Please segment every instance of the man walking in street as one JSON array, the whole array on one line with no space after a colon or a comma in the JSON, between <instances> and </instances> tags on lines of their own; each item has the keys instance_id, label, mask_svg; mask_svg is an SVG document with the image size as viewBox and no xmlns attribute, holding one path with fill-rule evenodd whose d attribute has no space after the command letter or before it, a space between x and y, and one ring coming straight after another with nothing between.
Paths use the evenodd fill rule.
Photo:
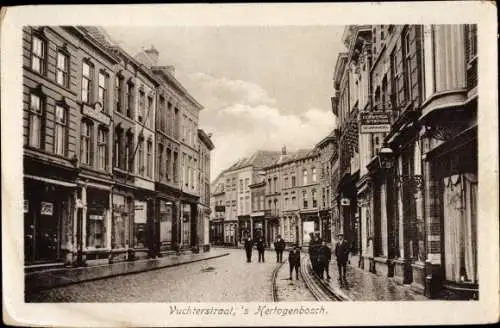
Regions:
<instances>
[{"instance_id":1,"label":"man walking in street","mask_svg":"<svg viewBox=\"0 0 500 328\"><path fill-rule=\"evenodd\" d=\"M244 246L246 253L247 263L250 263L251 261L252 254L253 242L250 237L246 237L244 241Z\"/></svg>"},{"instance_id":2,"label":"man walking in street","mask_svg":"<svg viewBox=\"0 0 500 328\"><path fill-rule=\"evenodd\" d=\"M257 241L258 258L258 262L265 262L264 254L265 250L265 243L263 238L261 237L259 237Z\"/></svg>"},{"instance_id":3,"label":"man walking in street","mask_svg":"<svg viewBox=\"0 0 500 328\"><path fill-rule=\"evenodd\" d=\"M282 239L280 234L279 236L278 234L277 239L274 244L275 250L276 251L277 263L281 263L282 261L283 251L285 247L285 243L283 239Z\"/></svg>"},{"instance_id":4,"label":"man walking in street","mask_svg":"<svg viewBox=\"0 0 500 328\"><path fill-rule=\"evenodd\" d=\"M332 253L330 248L327 244L326 241L323 241L321 247L319 248L318 255L318 262L320 267L321 273L320 271L320 276L323 280L325 271L326 271L326 279L330 280L329 269L329 265Z\"/></svg>"},{"instance_id":5,"label":"man walking in street","mask_svg":"<svg viewBox=\"0 0 500 328\"><path fill-rule=\"evenodd\" d=\"M289 251L288 262L289 260L290 272L290 280L293 280L292 274L294 269L295 270L296 280L298 280L298 273L300 265L300 252L297 247L297 244L294 244L292 249Z\"/></svg>"},{"instance_id":6,"label":"man walking in street","mask_svg":"<svg viewBox=\"0 0 500 328\"><path fill-rule=\"evenodd\" d=\"M343 234L338 234L338 241L335 248L335 252L337 263L339 275L339 280L341 284L347 284L346 277L346 268L348 260L348 256L350 251L349 249L348 242L343 238Z\"/></svg>"}]
</instances>

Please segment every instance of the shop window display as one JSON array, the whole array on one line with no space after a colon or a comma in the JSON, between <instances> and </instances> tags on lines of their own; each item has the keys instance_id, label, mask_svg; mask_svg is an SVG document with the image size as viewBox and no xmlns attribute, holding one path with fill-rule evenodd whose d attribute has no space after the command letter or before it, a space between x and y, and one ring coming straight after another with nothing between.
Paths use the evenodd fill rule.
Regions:
<instances>
[{"instance_id":1,"label":"shop window display","mask_svg":"<svg viewBox=\"0 0 500 328\"><path fill-rule=\"evenodd\" d=\"M164 200L160 200L160 239L162 244L170 244L172 240L172 203Z\"/></svg>"},{"instance_id":2,"label":"shop window display","mask_svg":"<svg viewBox=\"0 0 500 328\"><path fill-rule=\"evenodd\" d=\"M147 202L137 201L135 203L134 227L134 247L139 248L146 247L146 234L147 212Z\"/></svg>"},{"instance_id":3,"label":"shop window display","mask_svg":"<svg viewBox=\"0 0 500 328\"><path fill-rule=\"evenodd\" d=\"M113 209L112 232L112 238L111 243L112 248L124 248L128 244L128 240L125 238L128 234L127 224L128 220L128 216L129 208L127 199L121 195L113 195Z\"/></svg>"}]
</instances>

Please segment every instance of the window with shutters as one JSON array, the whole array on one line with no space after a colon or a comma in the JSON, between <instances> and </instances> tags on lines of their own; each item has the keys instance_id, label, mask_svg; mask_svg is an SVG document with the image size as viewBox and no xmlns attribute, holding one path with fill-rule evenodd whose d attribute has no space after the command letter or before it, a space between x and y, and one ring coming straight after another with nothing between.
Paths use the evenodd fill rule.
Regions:
<instances>
[{"instance_id":1,"label":"window with shutters","mask_svg":"<svg viewBox=\"0 0 500 328\"><path fill-rule=\"evenodd\" d=\"M67 141L67 118L68 112L66 108L60 105L56 105L55 110L55 121L54 144L54 153L58 155L64 156L66 155Z\"/></svg>"},{"instance_id":2,"label":"window with shutters","mask_svg":"<svg viewBox=\"0 0 500 328\"><path fill-rule=\"evenodd\" d=\"M41 74L45 74L46 62L46 41L41 38L37 36L32 37L31 60L31 69L36 72Z\"/></svg>"},{"instance_id":3,"label":"window with shutters","mask_svg":"<svg viewBox=\"0 0 500 328\"><path fill-rule=\"evenodd\" d=\"M29 144L31 147L42 148L44 129L43 130L44 104L44 99L41 95L32 93L30 94L29 115Z\"/></svg>"}]
</instances>

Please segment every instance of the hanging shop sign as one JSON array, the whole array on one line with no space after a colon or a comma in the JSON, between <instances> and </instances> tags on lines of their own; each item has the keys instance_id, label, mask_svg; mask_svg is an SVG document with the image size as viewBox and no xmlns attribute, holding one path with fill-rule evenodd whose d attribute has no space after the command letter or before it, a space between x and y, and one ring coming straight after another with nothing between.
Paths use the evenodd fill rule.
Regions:
<instances>
[{"instance_id":1,"label":"hanging shop sign","mask_svg":"<svg viewBox=\"0 0 500 328\"><path fill-rule=\"evenodd\" d=\"M53 203L45 202L41 202L41 212L40 210L41 215L52 216L53 214Z\"/></svg>"},{"instance_id":2,"label":"hanging shop sign","mask_svg":"<svg viewBox=\"0 0 500 328\"><path fill-rule=\"evenodd\" d=\"M364 134L371 133L384 133L390 131L391 123L391 112L361 112L359 115L360 133Z\"/></svg>"},{"instance_id":3,"label":"hanging shop sign","mask_svg":"<svg viewBox=\"0 0 500 328\"><path fill-rule=\"evenodd\" d=\"M216 205L215 208L215 212L225 212L225 206L223 205Z\"/></svg>"}]
</instances>

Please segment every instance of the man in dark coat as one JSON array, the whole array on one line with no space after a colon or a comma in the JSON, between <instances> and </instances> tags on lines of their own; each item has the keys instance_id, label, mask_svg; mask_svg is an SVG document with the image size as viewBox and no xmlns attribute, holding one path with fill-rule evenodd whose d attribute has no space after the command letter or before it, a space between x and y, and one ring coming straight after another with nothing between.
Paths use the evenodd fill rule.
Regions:
<instances>
[{"instance_id":1,"label":"man in dark coat","mask_svg":"<svg viewBox=\"0 0 500 328\"><path fill-rule=\"evenodd\" d=\"M295 270L296 280L298 280L298 273L300 265L300 252L296 244L294 244L293 248L289 251L288 262L289 260L290 272L290 280L293 280L292 276L293 270Z\"/></svg>"},{"instance_id":2,"label":"man in dark coat","mask_svg":"<svg viewBox=\"0 0 500 328\"><path fill-rule=\"evenodd\" d=\"M321 247L319 248L318 255L318 262L321 269L320 276L322 278L324 278L324 273L326 270L326 279L330 279L329 270L329 264L332 254L330 247L327 245L326 241L323 241Z\"/></svg>"},{"instance_id":3,"label":"man in dark coat","mask_svg":"<svg viewBox=\"0 0 500 328\"><path fill-rule=\"evenodd\" d=\"M259 237L257 241L258 259L259 262L265 262L264 254L265 250L265 243L263 238L261 237Z\"/></svg>"},{"instance_id":4,"label":"man in dark coat","mask_svg":"<svg viewBox=\"0 0 500 328\"><path fill-rule=\"evenodd\" d=\"M343 238L343 234L339 234L338 237L338 241L335 247L335 252L339 274L339 280L341 283L347 284L346 277L346 267L348 260L348 256L350 251L349 249L348 242Z\"/></svg>"},{"instance_id":5,"label":"man in dark coat","mask_svg":"<svg viewBox=\"0 0 500 328\"><path fill-rule=\"evenodd\" d=\"M281 235L276 236L278 237L276 241L274 243L275 250L276 252L277 262L280 263L282 262L283 252L283 251L285 247L285 243L283 239L282 240Z\"/></svg>"},{"instance_id":6,"label":"man in dark coat","mask_svg":"<svg viewBox=\"0 0 500 328\"><path fill-rule=\"evenodd\" d=\"M246 253L247 263L250 263L251 261L252 254L253 242L250 237L246 237L245 240L244 245Z\"/></svg>"}]
</instances>

